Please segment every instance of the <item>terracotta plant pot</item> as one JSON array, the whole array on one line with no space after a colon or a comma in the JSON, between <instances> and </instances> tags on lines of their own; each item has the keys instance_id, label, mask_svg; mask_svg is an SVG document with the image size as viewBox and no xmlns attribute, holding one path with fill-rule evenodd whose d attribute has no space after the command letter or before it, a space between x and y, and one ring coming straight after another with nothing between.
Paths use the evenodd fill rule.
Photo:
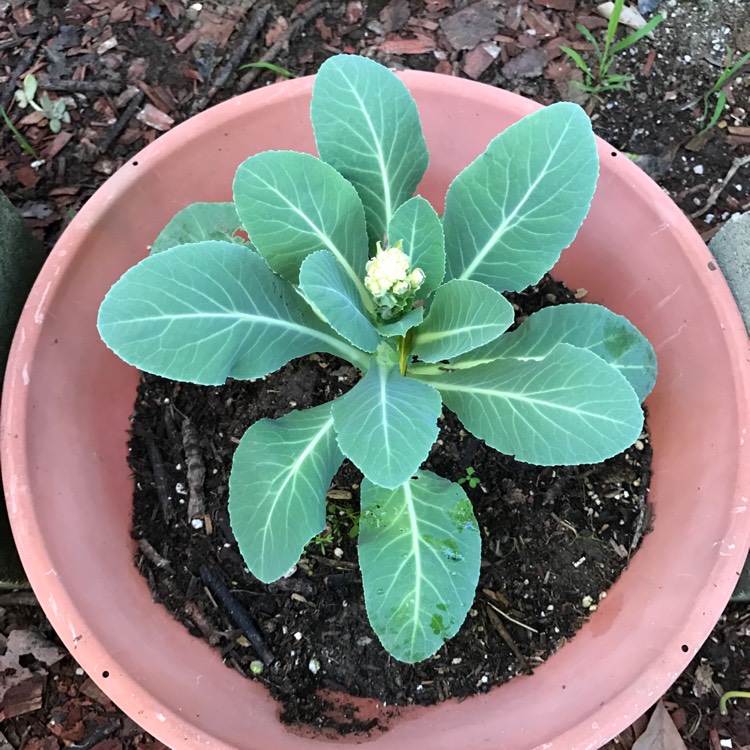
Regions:
<instances>
[{"instance_id":1,"label":"terracotta plant pot","mask_svg":"<svg viewBox=\"0 0 750 750\"><path fill-rule=\"evenodd\" d=\"M13 529L30 580L50 620L81 666L133 719L173 748L309 748L318 744L278 723L278 708L262 685L242 678L156 604L133 563L134 545L129 536L133 487L126 462L127 435L138 375L103 346L94 327L98 305L113 282L146 253L146 247L176 210L195 200L228 200L235 167L250 154L272 148L315 149L308 114L311 78L277 85L227 101L167 133L121 168L77 215L54 250L29 299L15 340L3 396L2 464ZM715 624L732 591L747 553L750 530L750 441L745 442L750 384L747 337L733 299L709 252L677 207L628 159L600 141L602 172L590 216L554 274L572 287L588 289L588 298L628 316L655 344L661 371L648 403L654 450L654 529L591 620L572 641L531 675L465 701L397 712L387 720L391 730L368 739L372 747L489 748L596 748L621 730L656 701L687 664ZM432 161L420 191L440 210L449 181L502 129L538 106L519 97L472 82L422 72L402 75L419 105ZM339 747L356 747L363 737L342 738Z\"/></svg>"}]
</instances>

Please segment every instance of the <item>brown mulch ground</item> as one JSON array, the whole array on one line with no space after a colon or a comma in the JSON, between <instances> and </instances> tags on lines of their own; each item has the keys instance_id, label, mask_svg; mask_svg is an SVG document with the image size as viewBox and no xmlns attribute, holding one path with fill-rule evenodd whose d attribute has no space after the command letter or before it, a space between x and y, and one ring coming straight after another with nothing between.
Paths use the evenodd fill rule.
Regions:
<instances>
[{"instance_id":1,"label":"brown mulch ground","mask_svg":"<svg viewBox=\"0 0 750 750\"><path fill-rule=\"evenodd\" d=\"M591 61L591 47L575 25L579 22L601 38L605 24L587 0L335 0L294 3L283 0L208 0L201 4L180 0L0 0L0 104L36 154L26 153L7 127L0 128L0 186L49 248L70 219L101 182L141 148L197 111L249 89L273 83L280 76L262 68L238 70L246 62L269 61L297 75L312 74L326 57L340 51L365 54L394 67L408 67L467 77L517 92L544 103L571 98L582 102L591 116L596 132L621 150L648 157L642 164L692 219L697 230L707 238L734 213L750 210L750 164L736 168L750 152L750 77L747 70L726 86L728 105L718 123L705 137L698 138L704 95L723 69L727 44L740 53L750 51L750 14L744 0L662 0L668 17L652 36L620 55L617 72L635 76L630 90L585 100L571 83L579 74L559 49L569 44ZM112 750L162 747L115 708L68 656L56 655L35 642L22 647L38 656L21 658L20 666L31 674L15 704L28 709L1 724L0 749L27 750ZM750 747L750 702L738 702L724 718L717 713L718 695L729 689L750 689L750 612L747 605L729 605L706 644L663 700L688 748ZM54 633L28 594L0 595L0 649L9 647L12 633L38 632L54 644ZM12 97L26 73L37 75L41 90L65 101L70 120L54 135L38 113L18 107ZM641 719L611 747L630 748L648 718Z\"/></svg>"}]
</instances>

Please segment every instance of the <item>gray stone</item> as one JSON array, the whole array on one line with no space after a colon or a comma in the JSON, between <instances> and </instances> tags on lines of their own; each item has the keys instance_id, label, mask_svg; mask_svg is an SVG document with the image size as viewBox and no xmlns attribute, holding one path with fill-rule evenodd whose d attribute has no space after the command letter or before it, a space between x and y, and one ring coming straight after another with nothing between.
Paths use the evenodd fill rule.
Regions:
<instances>
[{"instance_id":1,"label":"gray stone","mask_svg":"<svg viewBox=\"0 0 750 750\"><path fill-rule=\"evenodd\" d=\"M750 213L733 215L710 241L709 247L718 262L738 305L746 327L750 330Z\"/></svg>"},{"instance_id":2,"label":"gray stone","mask_svg":"<svg viewBox=\"0 0 750 750\"><path fill-rule=\"evenodd\" d=\"M737 302L746 327L750 332L750 212L731 217L711 240L709 246L721 269ZM733 601L750 602L750 558L748 558L732 597Z\"/></svg>"},{"instance_id":3,"label":"gray stone","mask_svg":"<svg viewBox=\"0 0 750 750\"><path fill-rule=\"evenodd\" d=\"M41 243L33 237L5 195L0 191L0 379L4 375L9 349L18 319L30 289L45 258L45 252ZM25 577L16 553L10 532L4 500L0 490L0 588L16 588L25 584Z\"/></svg>"},{"instance_id":4,"label":"gray stone","mask_svg":"<svg viewBox=\"0 0 750 750\"><path fill-rule=\"evenodd\" d=\"M450 45L456 50L473 49L481 42L490 40L497 33L498 25L495 12L481 0L457 12L443 20L440 25Z\"/></svg>"}]
</instances>

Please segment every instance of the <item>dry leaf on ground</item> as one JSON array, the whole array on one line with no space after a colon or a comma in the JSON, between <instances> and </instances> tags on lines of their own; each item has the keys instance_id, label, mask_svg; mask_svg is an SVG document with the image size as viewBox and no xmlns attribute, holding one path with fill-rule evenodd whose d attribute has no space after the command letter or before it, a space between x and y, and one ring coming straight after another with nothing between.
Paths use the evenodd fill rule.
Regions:
<instances>
[{"instance_id":1,"label":"dry leaf on ground","mask_svg":"<svg viewBox=\"0 0 750 750\"><path fill-rule=\"evenodd\" d=\"M633 746L632 750L688 750L662 701L658 701L645 732L640 736Z\"/></svg>"}]
</instances>

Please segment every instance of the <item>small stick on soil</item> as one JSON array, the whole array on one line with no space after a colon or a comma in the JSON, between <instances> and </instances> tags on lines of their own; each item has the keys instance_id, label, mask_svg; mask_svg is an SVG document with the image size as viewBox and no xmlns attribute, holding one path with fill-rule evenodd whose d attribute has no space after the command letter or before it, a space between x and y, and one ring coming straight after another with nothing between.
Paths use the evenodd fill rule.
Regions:
<instances>
[{"instance_id":1,"label":"small stick on soil","mask_svg":"<svg viewBox=\"0 0 750 750\"><path fill-rule=\"evenodd\" d=\"M0 106L7 109L13 97L15 88L18 81L22 74L28 70L39 48L51 31L49 27L45 22L40 29L35 40L23 56L11 73L3 90L2 96L0 98Z\"/></svg>"},{"instance_id":2,"label":"small stick on soil","mask_svg":"<svg viewBox=\"0 0 750 750\"><path fill-rule=\"evenodd\" d=\"M153 473L154 484L160 504L164 521L168 523L171 515L169 485L169 481L160 451L153 440L147 440L147 450Z\"/></svg>"},{"instance_id":3,"label":"small stick on soil","mask_svg":"<svg viewBox=\"0 0 750 750\"><path fill-rule=\"evenodd\" d=\"M204 565L200 569L200 575L207 587L238 628L240 628L251 644L260 658L267 667L276 659L273 655L246 609L240 604L229 589L211 569Z\"/></svg>"},{"instance_id":4,"label":"small stick on soil","mask_svg":"<svg viewBox=\"0 0 750 750\"><path fill-rule=\"evenodd\" d=\"M39 89L46 90L88 94L88 93L103 94L103 93L116 94L121 91L123 85L110 81L83 81L52 79L39 79Z\"/></svg>"},{"instance_id":5,"label":"small stick on soil","mask_svg":"<svg viewBox=\"0 0 750 750\"><path fill-rule=\"evenodd\" d=\"M499 614L511 622L536 634L540 633L538 630L532 627L525 624L520 621L513 618L496 605L488 602L485 606L489 606Z\"/></svg>"},{"instance_id":6,"label":"small stick on soil","mask_svg":"<svg viewBox=\"0 0 750 750\"><path fill-rule=\"evenodd\" d=\"M720 195L732 179L737 171L744 166L750 163L750 154L743 157L736 157L722 182L711 191L707 200L703 207L690 215L691 220L697 218L704 214L714 206Z\"/></svg>"},{"instance_id":7,"label":"small stick on soil","mask_svg":"<svg viewBox=\"0 0 750 750\"><path fill-rule=\"evenodd\" d=\"M205 639L212 645L216 645L219 640L218 634L201 609L198 604L192 601L186 601L183 608L185 613L200 631Z\"/></svg>"},{"instance_id":8,"label":"small stick on soil","mask_svg":"<svg viewBox=\"0 0 750 750\"><path fill-rule=\"evenodd\" d=\"M296 19L292 22L286 30L266 52L265 54L261 56L258 62L273 62L279 53L292 38L314 18L320 14L325 8L325 2L315 2ZM263 70L262 68L253 68L245 75L240 80L236 86L238 93L243 93L249 89Z\"/></svg>"},{"instance_id":9,"label":"small stick on soil","mask_svg":"<svg viewBox=\"0 0 750 750\"><path fill-rule=\"evenodd\" d=\"M206 472L200 448L198 432L186 416L182 423L182 439L186 462L186 475L188 484L189 496L187 509L188 519L190 523L196 520L202 521L206 514L205 507L205 498L203 486Z\"/></svg>"},{"instance_id":10,"label":"small stick on soil","mask_svg":"<svg viewBox=\"0 0 750 750\"><path fill-rule=\"evenodd\" d=\"M485 610L492 625L511 650L525 674L531 674L532 671L526 658L520 651L512 638L491 606L486 605Z\"/></svg>"},{"instance_id":11,"label":"small stick on soil","mask_svg":"<svg viewBox=\"0 0 750 750\"><path fill-rule=\"evenodd\" d=\"M123 113L118 119L99 145L100 154L108 151L113 144L119 137L141 106L145 98L145 92L139 91L130 101Z\"/></svg>"},{"instance_id":12,"label":"small stick on soil","mask_svg":"<svg viewBox=\"0 0 750 750\"><path fill-rule=\"evenodd\" d=\"M155 567L170 571L173 569L169 561L158 553L154 547L144 538L143 538L138 541L139 548L144 555Z\"/></svg>"},{"instance_id":13,"label":"small stick on soil","mask_svg":"<svg viewBox=\"0 0 750 750\"><path fill-rule=\"evenodd\" d=\"M119 719L114 719L104 726L100 726L95 729L89 738L78 744L69 745L69 750L89 750L97 745L107 738L115 734L121 727L121 723Z\"/></svg>"},{"instance_id":14,"label":"small stick on soil","mask_svg":"<svg viewBox=\"0 0 750 750\"><path fill-rule=\"evenodd\" d=\"M243 31L234 46L234 50L228 60L217 72L207 92L196 100L191 107L191 114L195 114L203 110L206 106L223 87L242 61L250 45L255 41L264 25L271 4L265 4L254 11L250 17Z\"/></svg>"}]
</instances>

